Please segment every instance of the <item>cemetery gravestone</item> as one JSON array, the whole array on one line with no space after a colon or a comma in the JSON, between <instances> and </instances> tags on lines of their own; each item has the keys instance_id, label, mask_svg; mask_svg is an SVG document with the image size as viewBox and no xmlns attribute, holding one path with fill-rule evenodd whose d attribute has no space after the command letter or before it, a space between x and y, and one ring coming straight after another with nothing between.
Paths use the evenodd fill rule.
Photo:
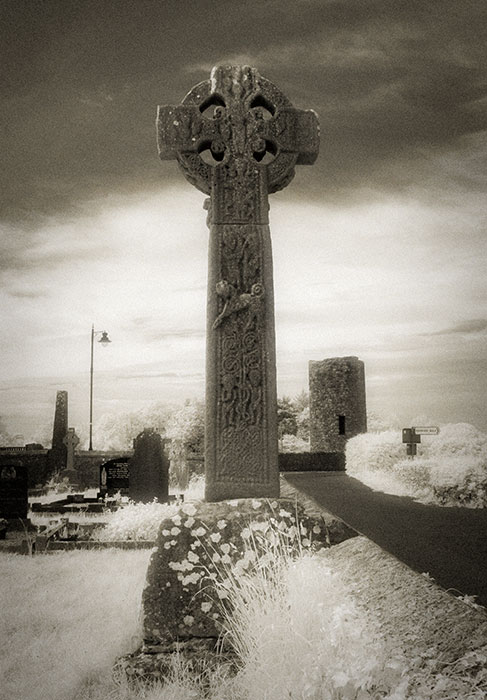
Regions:
<instances>
[{"instance_id":1,"label":"cemetery gravestone","mask_svg":"<svg viewBox=\"0 0 487 700\"><path fill-rule=\"evenodd\" d=\"M13 462L2 465L0 469L0 518L10 519L27 518L28 508L28 471L26 466L21 463L16 461L11 461Z\"/></svg>"},{"instance_id":2,"label":"cemetery gravestone","mask_svg":"<svg viewBox=\"0 0 487 700\"><path fill-rule=\"evenodd\" d=\"M213 67L210 79L197 84L178 106L158 107L158 152L163 160L176 158L188 181L210 197L206 204L210 232L207 317L205 463L207 501L216 501L230 498L279 496L279 490L275 342L271 240L268 222L268 195L287 186L293 177L296 164L312 164L318 155L319 129L317 115L311 110L296 110L281 91L249 66Z\"/></svg>"},{"instance_id":3,"label":"cemetery gravestone","mask_svg":"<svg viewBox=\"0 0 487 700\"><path fill-rule=\"evenodd\" d=\"M76 434L74 428L69 428L67 433L63 440L64 446L65 444L67 449L66 470L74 470L74 455L76 448L80 441L79 437Z\"/></svg>"},{"instance_id":4,"label":"cemetery gravestone","mask_svg":"<svg viewBox=\"0 0 487 700\"><path fill-rule=\"evenodd\" d=\"M139 502L151 502L156 498L161 502L168 501L169 469L169 459L164 449L163 441L160 435L152 429L145 429L134 439L134 454L130 461L130 498Z\"/></svg>"},{"instance_id":5,"label":"cemetery gravestone","mask_svg":"<svg viewBox=\"0 0 487 700\"><path fill-rule=\"evenodd\" d=\"M121 495L128 496L129 492L130 476L129 457L122 457L107 461L100 466L100 497L112 496L119 492Z\"/></svg>"}]
</instances>

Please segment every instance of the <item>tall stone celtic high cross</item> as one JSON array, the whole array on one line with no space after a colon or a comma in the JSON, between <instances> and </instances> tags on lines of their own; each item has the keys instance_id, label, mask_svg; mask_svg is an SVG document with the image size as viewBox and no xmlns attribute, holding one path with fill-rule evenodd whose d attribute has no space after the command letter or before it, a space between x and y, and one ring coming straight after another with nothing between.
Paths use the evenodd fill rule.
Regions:
<instances>
[{"instance_id":1,"label":"tall stone celtic high cross","mask_svg":"<svg viewBox=\"0 0 487 700\"><path fill-rule=\"evenodd\" d=\"M295 164L312 164L318 155L319 129L317 115L311 110L297 110L274 85L249 66L228 67L219 65L212 70L210 79L197 84L178 106L159 106L157 123L159 154L162 159L176 158L189 182L211 197L207 202L210 234L207 312L206 425L205 444L206 501L244 497L274 497L279 495L275 342L272 260L268 213L268 194L284 188L293 178Z\"/></svg>"}]
</instances>

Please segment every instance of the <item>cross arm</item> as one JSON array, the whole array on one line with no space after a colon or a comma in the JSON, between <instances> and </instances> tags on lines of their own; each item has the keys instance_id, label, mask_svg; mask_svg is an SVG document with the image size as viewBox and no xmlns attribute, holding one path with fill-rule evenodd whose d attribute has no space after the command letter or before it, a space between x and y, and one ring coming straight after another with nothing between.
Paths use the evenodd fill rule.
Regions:
<instances>
[{"instance_id":1,"label":"cross arm","mask_svg":"<svg viewBox=\"0 0 487 700\"><path fill-rule=\"evenodd\" d=\"M318 117L314 110L300 110L292 108L288 109L284 108L278 111L274 119L264 122L264 134L277 143L281 152L298 154L297 164L313 164L318 156L320 131Z\"/></svg>"},{"instance_id":2,"label":"cross arm","mask_svg":"<svg viewBox=\"0 0 487 700\"><path fill-rule=\"evenodd\" d=\"M212 140L215 136L215 129L212 121L204 118L196 105L179 105L175 106L158 106L156 125L157 129L157 139L159 155L162 160L169 160L177 158L178 154L198 151L202 143Z\"/></svg>"}]
</instances>

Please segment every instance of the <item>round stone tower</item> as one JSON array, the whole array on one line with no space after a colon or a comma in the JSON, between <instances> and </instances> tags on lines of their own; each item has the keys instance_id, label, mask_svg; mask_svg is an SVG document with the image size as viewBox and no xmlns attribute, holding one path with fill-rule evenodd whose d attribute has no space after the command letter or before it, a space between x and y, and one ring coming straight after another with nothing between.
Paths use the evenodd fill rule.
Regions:
<instances>
[{"instance_id":1,"label":"round stone tower","mask_svg":"<svg viewBox=\"0 0 487 700\"><path fill-rule=\"evenodd\" d=\"M367 431L366 414L365 373L364 363L356 357L340 357L309 362L310 414L310 446L312 452L344 452L346 439Z\"/></svg>"}]
</instances>

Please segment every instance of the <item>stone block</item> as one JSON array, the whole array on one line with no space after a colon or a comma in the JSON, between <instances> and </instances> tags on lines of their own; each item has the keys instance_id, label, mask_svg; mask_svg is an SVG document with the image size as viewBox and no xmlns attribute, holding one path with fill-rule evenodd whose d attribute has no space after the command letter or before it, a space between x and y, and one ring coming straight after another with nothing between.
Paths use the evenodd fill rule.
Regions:
<instances>
[{"instance_id":1,"label":"stone block","mask_svg":"<svg viewBox=\"0 0 487 700\"><path fill-rule=\"evenodd\" d=\"M177 514L161 523L154 552L150 561L143 597L143 647L136 653L125 657L121 662L130 677L157 678L166 673L177 651L197 669L202 662L227 660L230 664L233 652L228 645L223 647L224 657L217 653L220 649L224 606L228 608L226 589L220 584L230 573L237 578L255 567L268 547L267 542L281 532L284 540L296 548L300 546L319 548L329 545L329 533L322 519L308 516L301 505L290 499L241 499L216 503L186 503L179 508Z\"/></svg>"}]
</instances>

